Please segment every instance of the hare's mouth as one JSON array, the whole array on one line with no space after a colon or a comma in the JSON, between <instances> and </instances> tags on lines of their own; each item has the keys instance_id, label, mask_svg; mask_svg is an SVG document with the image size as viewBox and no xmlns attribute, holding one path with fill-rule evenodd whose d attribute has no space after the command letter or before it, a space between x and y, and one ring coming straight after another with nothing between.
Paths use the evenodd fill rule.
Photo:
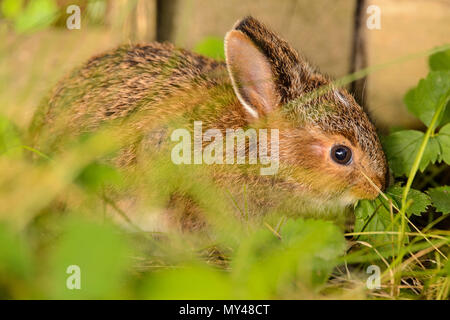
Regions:
<instances>
[{"instance_id":1,"label":"hare's mouth","mask_svg":"<svg viewBox=\"0 0 450 320\"><path fill-rule=\"evenodd\" d=\"M350 193L354 200L354 203L355 201L364 199L373 200L378 197L381 191L379 187L374 184L375 185L366 184L362 184L364 185L360 185L353 187Z\"/></svg>"}]
</instances>

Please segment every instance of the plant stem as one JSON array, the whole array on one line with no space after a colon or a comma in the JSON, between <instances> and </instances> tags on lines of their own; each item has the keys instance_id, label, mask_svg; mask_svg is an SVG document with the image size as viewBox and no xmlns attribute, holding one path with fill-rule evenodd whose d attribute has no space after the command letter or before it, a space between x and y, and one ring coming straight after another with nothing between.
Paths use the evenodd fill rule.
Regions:
<instances>
[{"instance_id":1,"label":"plant stem","mask_svg":"<svg viewBox=\"0 0 450 320\"><path fill-rule=\"evenodd\" d=\"M427 145L430 138L438 124L438 120L445 107L450 99L450 90L448 90L445 96L444 96L434 114L430 124L427 129L420 146L417 154L415 158L409 174L407 182L402 194L401 208L400 212L401 218L401 230L399 239L398 244L398 249L400 258L399 260L401 261L404 254L404 250L402 250L405 236L406 226L406 220L407 196L419 167L425 151Z\"/></svg>"}]
</instances>

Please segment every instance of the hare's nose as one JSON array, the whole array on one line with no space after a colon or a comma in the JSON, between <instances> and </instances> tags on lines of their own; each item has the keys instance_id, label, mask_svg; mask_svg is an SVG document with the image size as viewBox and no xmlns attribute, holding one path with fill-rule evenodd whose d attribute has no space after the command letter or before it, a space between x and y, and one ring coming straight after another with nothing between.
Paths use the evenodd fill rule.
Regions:
<instances>
[{"instance_id":1,"label":"hare's nose","mask_svg":"<svg viewBox=\"0 0 450 320\"><path fill-rule=\"evenodd\" d=\"M380 193L380 189L383 193L385 185L384 181L384 177L374 176L369 180L371 181L366 181L366 186L367 198L371 199L375 199Z\"/></svg>"},{"instance_id":2,"label":"hare's nose","mask_svg":"<svg viewBox=\"0 0 450 320\"><path fill-rule=\"evenodd\" d=\"M379 196L379 189L375 189L372 185L371 188L367 190L365 190L365 196L362 198L366 199L373 200Z\"/></svg>"}]
</instances>

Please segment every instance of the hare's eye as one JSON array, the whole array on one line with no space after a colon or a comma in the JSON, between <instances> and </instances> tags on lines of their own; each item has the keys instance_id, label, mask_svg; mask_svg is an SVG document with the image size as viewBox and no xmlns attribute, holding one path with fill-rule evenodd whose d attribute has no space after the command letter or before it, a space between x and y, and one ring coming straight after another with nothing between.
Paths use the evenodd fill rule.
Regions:
<instances>
[{"instance_id":1,"label":"hare's eye","mask_svg":"<svg viewBox=\"0 0 450 320\"><path fill-rule=\"evenodd\" d=\"M331 152L331 157L333 160L335 162L342 165L347 165L351 163L352 158L352 154L351 149L343 145L336 145L332 147Z\"/></svg>"}]
</instances>

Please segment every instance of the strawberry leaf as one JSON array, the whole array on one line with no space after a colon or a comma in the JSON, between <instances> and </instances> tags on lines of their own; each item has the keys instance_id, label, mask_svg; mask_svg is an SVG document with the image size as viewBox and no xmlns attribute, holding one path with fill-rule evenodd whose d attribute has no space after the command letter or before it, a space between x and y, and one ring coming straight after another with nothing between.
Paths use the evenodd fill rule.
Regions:
<instances>
[{"instance_id":1,"label":"strawberry leaf","mask_svg":"<svg viewBox=\"0 0 450 320\"><path fill-rule=\"evenodd\" d=\"M405 96L404 101L409 111L421 120L425 125L429 126L432 118L440 102L449 94L450 86L450 70L445 70L443 71L431 71L426 78L420 80L418 86L410 90ZM443 122L445 112L443 112L439 121L438 124Z\"/></svg>"},{"instance_id":2,"label":"strawberry leaf","mask_svg":"<svg viewBox=\"0 0 450 320\"><path fill-rule=\"evenodd\" d=\"M429 57L429 65L431 70L433 71L446 70L450 70L450 49L448 50L442 51L434 54Z\"/></svg>"},{"instance_id":3,"label":"strawberry leaf","mask_svg":"<svg viewBox=\"0 0 450 320\"><path fill-rule=\"evenodd\" d=\"M410 202L410 206L407 208L406 212L408 216L415 215L420 216L422 212L425 212L427 207L431 205L431 201L430 197L426 194L414 189L410 189L407 198L407 202ZM404 188L399 186L391 186L386 192L392 199L395 204L399 207L401 206L401 201Z\"/></svg>"},{"instance_id":4,"label":"strawberry leaf","mask_svg":"<svg viewBox=\"0 0 450 320\"><path fill-rule=\"evenodd\" d=\"M408 175L413 164L415 157L417 154L424 136L424 133L416 130L404 130L395 132L388 136L382 139L384 149L390 166L395 176ZM442 148L440 144L441 141L436 137L430 137L419 166L419 170L423 172L430 163L434 163L442 160Z\"/></svg>"},{"instance_id":5,"label":"strawberry leaf","mask_svg":"<svg viewBox=\"0 0 450 320\"><path fill-rule=\"evenodd\" d=\"M438 141L440 145L440 149L442 153L442 160L446 163L450 165L450 123L441 128L437 136Z\"/></svg>"},{"instance_id":6,"label":"strawberry leaf","mask_svg":"<svg viewBox=\"0 0 450 320\"><path fill-rule=\"evenodd\" d=\"M430 189L427 192L430 196L432 200L433 204L438 212L441 212L445 214L450 212L450 186L440 186L442 187L438 187Z\"/></svg>"}]
</instances>

